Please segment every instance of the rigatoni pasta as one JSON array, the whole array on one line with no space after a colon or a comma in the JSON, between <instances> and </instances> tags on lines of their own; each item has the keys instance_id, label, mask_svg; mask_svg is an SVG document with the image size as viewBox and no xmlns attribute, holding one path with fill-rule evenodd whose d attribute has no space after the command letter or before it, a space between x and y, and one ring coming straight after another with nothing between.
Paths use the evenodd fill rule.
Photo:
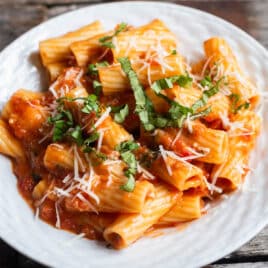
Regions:
<instances>
[{"instance_id":1,"label":"rigatoni pasta","mask_svg":"<svg viewBox=\"0 0 268 268\"><path fill-rule=\"evenodd\" d=\"M254 110L259 98L256 89L245 75L227 41L216 36L204 42L204 58L190 66L177 48L180 42L162 21L156 19L145 25L136 27L123 22L108 31L104 30L100 22L96 21L73 32L40 42L39 50L42 62L50 75L50 86L46 92L38 93L22 89L13 94L1 113L0 126L0 152L11 158L18 181L19 191L35 211L36 216L60 229L66 229L90 239L103 239L115 249L125 248L143 236L147 231L160 227L172 226L197 219L207 212L211 200L240 187L249 169L249 157L261 128L261 120Z\"/></svg>"},{"instance_id":2,"label":"rigatoni pasta","mask_svg":"<svg viewBox=\"0 0 268 268\"><path fill-rule=\"evenodd\" d=\"M100 33L103 31L103 27L99 21L96 21L88 25L84 26L77 30L66 34L62 36L49 39L40 42L39 47L41 57L43 65L47 66L48 64L61 62L66 61L73 55L71 55L70 46L72 43L80 40L84 40Z\"/></svg>"},{"instance_id":3,"label":"rigatoni pasta","mask_svg":"<svg viewBox=\"0 0 268 268\"><path fill-rule=\"evenodd\" d=\"M132 214L134 215L124 214L120 215L112 224L105 229L104 234L104 238L114 247L118 249L126 247L135 241L142 236L145 231L156 223L174 204L179 195L175 192L171 192L168 188L161 185L157 185L155 191L155 196L153 200L148 200L143 209L139 214Z\"/></svg>"}]
</instances>

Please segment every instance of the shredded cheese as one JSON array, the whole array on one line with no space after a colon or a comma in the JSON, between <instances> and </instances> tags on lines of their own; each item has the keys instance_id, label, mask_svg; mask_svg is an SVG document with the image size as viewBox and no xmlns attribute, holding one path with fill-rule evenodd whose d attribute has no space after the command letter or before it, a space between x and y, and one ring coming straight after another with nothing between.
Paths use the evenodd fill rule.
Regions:
<instances>
[{"instance_id":1,"label":"shredded cheese","mask_svg":"<svg viewBox=\"0 0 268 268\"><path fill-rule=\"evenodd\" d=\"M61 226L61 221L59 211L58 202L55 202L55 206L56 218L56 222L55 226L56 228L60 228Z\"/></svg>"},{"instance_id":2,"label":"shredded cheese","mask_svg":"<svg viewBox=\"0 0 268 268\"><path fill-rule=\"evenodd\" d=\"M185 121L185 124L188 129L189 132L192 133L193 133L192 121L191 120L190 115L191 117L190 113L187 113L187 117Z\"/></svg>"},{"instance_id":3,"label":"shredded cheese","mask_svg":"<svg viewBox=\"0 0 268 268\"><path fill-rule=\"evenodd\" d=\"M77 86L82 86L82 85L80 81L80 80L83 75L83 70L82 68L76 77L74 81L76 86L79 87Z\"/></svg>"},{"instance_id":4,"label":"shredded cheese","mask_svg":"<svg viewBox=\"0 0 268 268\"><path fill-rule=\"evenodd\" d=\"M171 148L172 147L176 144L177 141L180 137L182 133L182 127L177 133L171 144Z\"/></svg>"},{"instance_id":5,"label":"shredded cheese","mask_svg":"<svg viewBox=\"0 0 268 268\"><path fill-rule=\"evenodd\" d=\"M159 147L160 152L166 166L168 173L171 177L172 174L172 171L170 165L168 163L166 152L161 144Z\"/></svg>"},{"instance_id":6,"label":"shredded cheese","mask_svg":"<svg viewBox=\"0 0 268 268\"><path fill-rule=\"evenodd\" d=\"M87 204L92 210L93 211L97 214L99 214L97 210L81 193L79 193L75 196L78 198L83 202Z\"/></svg>"},{"instance_id":7,"label":"shredded cheese","mask_svg":"<svg viewBox=\"0 0 268 268\"><path fill-rule=\"evenodd\" d=\"M215 192L220 193L224 192L223 191L221 188L216 186L213 182L211 183L208 182L205 176L204 175L203 179L207 187L211 194L215 191Z\"/></svg>"},{"instance_id":8,"label":"shredded cheese","mask_svg":"<svg viewBox=\"0 0 268 268\"><path fill-rule=\"evenodd\" d=\"M55 87L58 83L58 80L56 80L51 86L50 84L49 90L57 100L58 96L58 95L55 89Z\"/></svg>"},{"instance_id":9,"label":"shredded cheese","mask_svg":"<svg viewBox=\"0 0 268 268\"><path fill-rule=\"evenodd\" d=\"M149 179L155 179L155 176L149 172L149 171L144 168L138 163L137 166L138 172L142 173Z\"/></svg>"},{"instance_id":10,"label":"shredded cheese","mask_svg":"<svg viewBox=\"0 0 268 268\"><path fill-rule=\"evenodd\" d=\"M36 207L35 218L35 220L39 219L40 208L38 207Z\"/></svg>"},{"instance_id":11,"label":"shredded cheese","mask_svg":"<svg viewBox=\"0 0 268 268\"><path fill-rule=\"evenodd\" d=\"M99 152L102 145L104 135L105 129L104 131L102 130L97 131L99 132L99 137L97 145L97 152Z\"/></svg>"},{"instance_id":12,"label":"shredded cheese","mask_svg":"<svg viewBox=\"0 0 268 268\"><path fill-rule=\"evenodd\" d=\"M104 112L96 122L94 125L96 129L107 117L108 117L111 111L111 107L107 107L106 111ZM92 130L94 129L93 127Z\"/></svg>"},{"instance_id":13,"label":"shredded cheese","mask_svg":"<svg viewBox=\"0 0 268 268\"><path fill-rule=\"evenodd\" d=\"M211 60L214 56L214 54L212 54L206 61L201 72L201 77L204 77L205 75L205 73L209 64Z\"/></svg>"}]
</instances>

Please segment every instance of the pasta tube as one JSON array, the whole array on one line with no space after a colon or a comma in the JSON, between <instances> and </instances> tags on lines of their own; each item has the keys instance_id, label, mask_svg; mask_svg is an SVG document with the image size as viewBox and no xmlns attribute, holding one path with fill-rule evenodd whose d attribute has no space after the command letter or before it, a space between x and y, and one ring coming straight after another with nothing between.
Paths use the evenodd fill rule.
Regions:
<instances>
[{"instance_id":1,"label":"pasta tube","mask_svg":"<svg viewBox=\"0 0 268 268\"><path fill-rule=\"evenodd\" d=\"M163 185L156 185L155 188L155 198L146 202L141 212L137 214L121 214L111 225L106 228L104 232L104 236L105 240L111 244L114 248L119 249L126 247L135 241L142 236L147 229L153 225L158 222L159 218L165 214L172 206L176 201L178 197L178 193L172 191Z\"/></svg>"}]
</instances>

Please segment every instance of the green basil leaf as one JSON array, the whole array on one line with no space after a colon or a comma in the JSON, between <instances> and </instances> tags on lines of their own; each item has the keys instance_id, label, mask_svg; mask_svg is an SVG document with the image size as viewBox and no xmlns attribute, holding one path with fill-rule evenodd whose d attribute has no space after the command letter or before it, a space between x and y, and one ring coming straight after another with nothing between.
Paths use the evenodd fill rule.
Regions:
<instances>
[{"instance_id":1,"label":"green basil leaf","mask_svg":"<svg viewBox=\"0 0 268 268\"><path fill-rule=\"evenodd\" d=\"M83 142L82 130L80 126L76 126L74 130L70 133L70 135L79 146L80 146L84 143Z\"/></svg>"},{"instance_id":2,"label":"green basil leaf","mask_svg":"<svg viewBox=\"0 0 268 268\"><path fill-rule=\"evenodd\" d=\"M113 35L109 36L105 36L100 38L99 41L103 47L104 46L110 48L115 48L114 44L112 42L112 38L117 35L121 32L125 30L127 28L127 24L123 22L123 23L120 24L117 29L114 33Z\"/></svg>"},{"instance_id":3,"label":"green basil leaf","mask_svg":"<svg viewBox=\"0 0 268 268\"><path fill-rule=\"evenodd\" d=\"M212 81L210 77L209 76L205 76L200 82L200 84L204 87L209 87L209 89L212 85Z\"/></svg>"},{"instance_id":4,"label":"green basil leaf","mask_svg":"<svg viewBox=\"0 0 268 268\"><path fill-rule=\"evenodd\" d=\"M129 151L127 151L122 153L121 152L121 157L122 159L129 167L133 172L134 173L136 173L137 165L137 163L135 157L133 153Z\"/></svg>"},{"instance_id":5,"label":"green basil leaf","mask_svg":"<svg viewBox=\"0 0 268 268\"><path fill-rule=\"evenodd\" d=\"M113 113L117 113L126 105L122 104L124 105L114 106L110 106L112 114Z\"/></svg>"},{"instance_id":6,"label":"green basil leaf","mask_svg":"<svg viewBox=\"0 0 268 268\"><path fill-rule=\"evenodd\" d=\"M93 83L94 92L96 96L99 96L102 90L102 86L100 82L96 80L94 80Z\"/></svg>"},{"instance_id":7,"label":"green basil leaf","mask_svg":"<svg viewBox=\"0 0 268 268\"><path fill-rule=\"evenodd\" d=\"M250 107L250 103L249 102L245 102L239 105L238 104L239 100L240 102L241 96L238 94L232 93L229 97L232 102L231 105L231 112L235 114L240 110L244 108L244 109L248 109Z\"/></svg>"},{"instance_id":8,"label":"green basil leaf","mask_svg":"<svg viewBox=\"0 0 268 268\"><path fill-rule=\"evenodd\" d=\"M84 141L84 145L88 146L92 143L98 140L99 138L99 133L95 131L92 133L91 133L89 137Z\"/></svg>"},{"instance_id":9,"label":"green basil leaf","mask_svg":"<svg viewBox=\"0 0 268 268\"><path fill-rule=\"evenodd\" d=\"M184 88L187 88L191 86L192 84L193 79L188 75L190 74L185 74L187 75L181 75L176 79L176 83L180 86Z\"/></svg>"},{"instance_id":10,"label":"green basil leaf","mask_svg":"<svg viewBox=\"0 0 268 268\"><path fill-rule=\"evenodd\" d=\"M52 136L53 142L55 142L61 140L66 132L68 128L68 127L65 121L63 120L59 120L55 122L54 125L53 134L53 138Z\"/></svg>"},{"instance_id":11,"label":"green basil leaf","mask_svg":"<svg viewBox=\"0 0 268 268\"><path fill-rule=\"evenodd\" d=\"M127 192L133 192L135 188L135 179L133 175L131 173L129 176L128 174L128 179L126 183L125 184L120 186L120 189Z\"/></svg>"},{"instance_id":12,"label":"green basil leaf","mask_svg":"<svg viewBox=\"0 0 268 268\"><path fill-rule=\"evenodd\" d=\"M129 112L129 108L127 104L121 109L121 110L114 115L114 118L115 122L119 123L123 123L126 117L128 116Z\"/></svg>"},{"instance_id":13,"label":"green basil leaf","mask_svg":"<svg viewBox=\"0 0 268 268\"><path fill-rule=\"evenodd\" d=\"M128 151L132 151L138 148L139 148L139 146L136 142L129 140L130 141L126 141L122 142L116 146L116 150L120 152L121 153Z\"/></svg>"},{"instance_id":14,"label":"green basil leaf","mask_svg":"<svg viewBox=\"0 0 268 268\"><path fill-rule=\"evenodd\" d=\"M133 91L136 104L135 111L139 116L140 120L146 131L150 131L154 129L154 126L151 121L154 115L154 110L152 102L149 99L144 92L142 85L141 85L136 73L134 71L131 66L131 64L128 58L124 57L118 59L122 69L127 76L129 80L131 87Z\"/></svg>"},{"instance_id":15,"label":"green basil leaf","mask_svg":"<svg viewBox=\"0 0 268 268\"><path fill-rule=\"evenodd\" d=\"M203 117L207 115L211 112L211 107L209 107L204 110L200 112L196 113L191 116L191 120L195 120L195 119Z\"/></svg>"},{"instance_id":16,"label":"green basil leaf","mask_svg":"<svg viewBox=\"0 0 268 268\"><path fill-rule=\"evenodd\" d=\"M160 92L161 94L161 90L169 88L173 88L173 86L172 79L168 78L165 78L158 80L153 83L151 87L155 93L159 94Z\"/></svg>"}]
</instances>

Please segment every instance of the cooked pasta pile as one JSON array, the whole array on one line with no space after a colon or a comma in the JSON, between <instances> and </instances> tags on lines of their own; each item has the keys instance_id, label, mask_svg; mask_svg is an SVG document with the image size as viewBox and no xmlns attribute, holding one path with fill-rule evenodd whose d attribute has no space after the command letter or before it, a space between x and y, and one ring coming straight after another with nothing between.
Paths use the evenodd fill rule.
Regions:
<instances>
[{"instance_id":1,"label":"cooked pasta pile","mask_svg":"<svg viewBox=\"0 0 268 268\"><path fill-rule=\"evenodd\" d=\"M14 93L2 111L0 122L0 152L12 158L14 172L18 178L19 191L36 212L36 216L60 229L66 229L91 239L104 239L115 248L120 249L126 247L144 235L148 229L174 225L200 218L206 211L207 204L213 199L239 188L249 170L248 163L250 153L254 147L260 128L260 119L254 111L259 99L256 89L242 71L228 43L222 38L214 37L204 42L204 58L190 66L179 52L175 36L162 21L156 19L144 26L134 27L122 22L109 32L105 32L101 23L97 21L65 35L40 42L40 54L42 62L50 75L51 83L47 92L39 93L21 89Z\"/></svg>"}]
</instances>

